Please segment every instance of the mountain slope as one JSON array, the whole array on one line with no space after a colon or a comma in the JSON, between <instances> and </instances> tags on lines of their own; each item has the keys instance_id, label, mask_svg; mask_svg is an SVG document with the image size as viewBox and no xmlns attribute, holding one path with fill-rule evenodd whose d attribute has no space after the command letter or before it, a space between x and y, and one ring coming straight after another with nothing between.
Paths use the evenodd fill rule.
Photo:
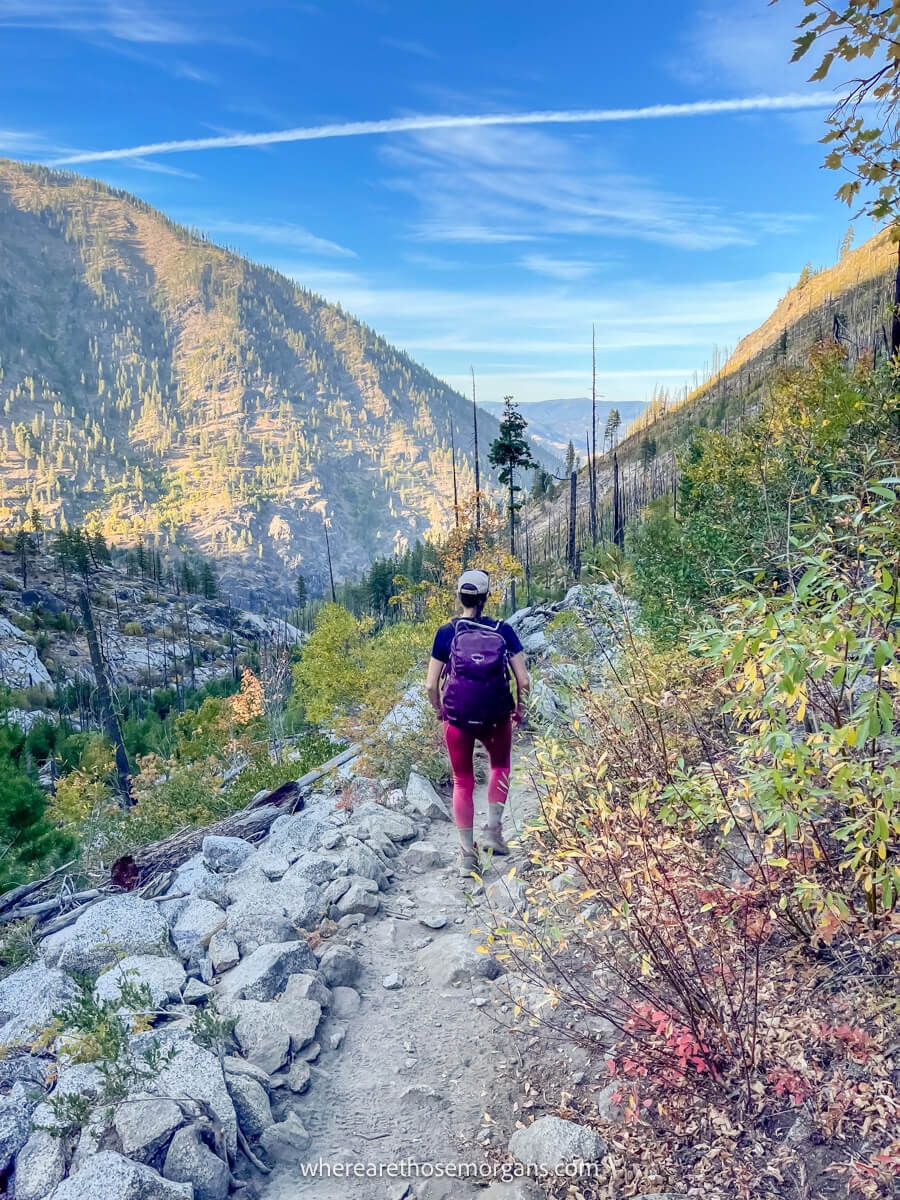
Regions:
<instances>
[{"instance_id":1,"label":"mountain slope","mask_svg":"<svg viewBox=\"0 0 900 1200\"><path fill-rule=\"evenodd\" d=\"M698 428L729 429L758 407L772 382L785 369L803 362L818 343L839 343L850 362L884 362L890 355L892 313L898 250L887 229L842 256L838 264L813 272L806 271L759 327L746 335L718 371L700 386L682 396L673 398L660 391L631 425L617 448L625 520L631 520L648 500L672 487L675 472L674 457ZM564 551L569 515L569 489L560 489L557 495L528 515L534 561L558 558ZM598 457L598 505L600 538L611 537L612 455ZM576 542L582 550L589 542L588 481L583 470L577 488Z\"/></svg>"},{"instance_id":2,"label":"mountain slope","mask_svg":"<svg viewBox=\"0 0 900 1200\"><path fill-rule=\"evenodd\" d=\"M126 194L71 174L0 160L0 526L15 524L34 505L49 522L93 520L114 542L156 537L218 558L224 578L267 590L301 571L313 579L324 576L322 514L329 514L336 573L342 576L449 519L452 494L450 433L456 438L462 490L472 485L471 414L467 401L354 318L275 272L218 248ZM483 415L482 446L496 436L497 422Z\"/></svg>"}]
</instances>

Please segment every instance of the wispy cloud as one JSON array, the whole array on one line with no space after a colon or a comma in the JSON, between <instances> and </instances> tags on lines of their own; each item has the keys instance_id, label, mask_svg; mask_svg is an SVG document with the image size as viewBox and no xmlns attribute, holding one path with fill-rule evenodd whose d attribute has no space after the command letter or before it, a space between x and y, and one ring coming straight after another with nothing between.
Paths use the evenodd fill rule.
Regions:
<instances>
[{"instance_id":1,"label":"wispy cloud","mask_svg":"<svg viewBox=\"0 0 900 1200\"><path fill-rule=\"evenodd\" d=\"M128 157L258 146L346 137L385 135L398 133L497 126L582 125L714 116L719 115L792 111L833 106L836 98L831 91L701 101L684 104L659 104L636 108L561 110L453 115L416 115L382 120L345 122L261 132L162 141L125 148L84 151L61 160L67 164L115 160Z\"/></svg>"},{"instance_id":2,"label":"wispy cloud","mask_svg":"<svg viewBox=\"0 0 900 1200\"><path fill-rule=\"evenodd\" d=\"M248 238L258 242L299 249L319 256L347 258L357 258L356 252L333 241L316 235L303 227L292 223L271 221L243 221L214 217L207 219L199 218L193 221L211 233Z\"/></svg>"},{"instance_id":3,"label":"wispy cloud","mask_svg":"<svg viewBox=\"0 0 900 1200\"><path fill-rule=\"evenodd\" d=\"M388 36L383 36L380 40L383 45L409 55L429 60L436 60L440 57L431 49L419 41L405 39Z\"/></svg>"},{"instance_id":4,"label":"wispy cloud","mask_svg":"<svg viewBox=\"0 0 900 1200\"><path fill-rule=\"evenodd\" d=\"M120 0L6 0L0 0L0 26L24 28L55 29L86 35L103 35L133 43L184 44L210 39L190 29L173 16L167 15L160 4L152 7Z\"/></svg>"},{"instance_id":5,"label":"wispy cloud","mask_svg":"<svg viewBox=\"0 0 900 1200\"><path fill-rule=\"evenodd\" d=\"M581 259L569 259L553 257L542 254L530 254L525 256L520 260L522 266L532 273L552 279L568 282L586 278L596 273L598 267L594 263Z\"/></svg>"},{"instance_id":6,"label":"wispy cloud","mask_svg":"<svg viewBox=\"0 0 900 1200\"><path fill-rule=\"evenodd\" d=\"M662 191L649 181L626 171L589 141L564 138L544 130L477 128L416 132L407 142L387 146L382 156L394 170L386 185L409 195L421 211L409 236L431 242L534 242L557 238L578 238L579 255L536 253L521 261L526 268L552 278L569 281L585 276L584 243L587 238L630 238L687 250L708 251L734 245L750 245L769 232L776 214L727 214L713 203Z\"/></svg>"}]
</instances>

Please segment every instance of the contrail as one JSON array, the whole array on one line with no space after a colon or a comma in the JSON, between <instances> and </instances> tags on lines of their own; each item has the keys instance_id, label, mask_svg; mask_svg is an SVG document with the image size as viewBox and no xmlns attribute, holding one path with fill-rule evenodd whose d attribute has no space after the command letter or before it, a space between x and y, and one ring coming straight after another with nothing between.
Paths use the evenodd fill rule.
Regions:
<instances>
[{"instance_id":1,"label":"contrail","mask_svg":"<svg viewBox=\"0 0 900 1200\"><path fill-rule=\"evenodd\" d=\"M124 159L154 155L259 146L347 137L372 136L429 130L496 126L586 124L596 124L771 111L793 111L834 106L839 99L833 92L817 91L807 93L702 101L678 104L660 104L635 108L540 111L467 115L418 115L382 120L345 122L261 132L164 141L117 149L77 152L55 160L56 166Z\"/></svg>"}]
</instances>

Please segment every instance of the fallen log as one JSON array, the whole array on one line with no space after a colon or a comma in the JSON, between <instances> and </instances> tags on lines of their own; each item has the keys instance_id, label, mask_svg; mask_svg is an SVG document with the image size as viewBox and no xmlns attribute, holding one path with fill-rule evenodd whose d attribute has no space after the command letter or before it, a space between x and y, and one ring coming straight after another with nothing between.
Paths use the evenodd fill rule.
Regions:
<instances>
[{"instance_id":1,"label":"fallen log","mask_svg":"<svg viewBox=\"0 0 900 1200\"><path fill-rule=\"evenodd\" d=\"M74 893L65 887L55 895L49 890L54 880L72 864L66 864L42 879L13 890L0 898L0 925L20 919L67 924L65 909L78 905L78 913L114 890L131 891L141 887L148 896L161 890L153 885L163 873L171 873L200 850L205 836L235 836L254 843L263 839L278 816L302 810L305 796L315 784L359 755L363 745L353 744L299 779L259 793L250 800L246 807L209 826L197 828L186 827L131 854L124 855L112 863L107 880L88 892Z\"/></svg>"}]
</instances>

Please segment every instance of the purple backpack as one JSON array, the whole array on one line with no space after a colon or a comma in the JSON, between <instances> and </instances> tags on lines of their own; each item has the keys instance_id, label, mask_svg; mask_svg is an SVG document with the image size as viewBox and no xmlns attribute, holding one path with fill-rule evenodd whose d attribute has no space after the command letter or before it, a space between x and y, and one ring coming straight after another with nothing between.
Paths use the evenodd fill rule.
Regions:
<instances>
[{"instance_id":1,"label":"purple backpack","mask_svg":"<svg viewBox=\"0 0 900 1200\"><path fill-rule=\"evenodd\" d=\"M449 659L444 671L443 716L452 724L462 727L474 727L498 724L506 720L515 708L510 684L507 646L498 622L492 626L462 618L452 621L454 630Z\"/></svg>"}]
</instances>

